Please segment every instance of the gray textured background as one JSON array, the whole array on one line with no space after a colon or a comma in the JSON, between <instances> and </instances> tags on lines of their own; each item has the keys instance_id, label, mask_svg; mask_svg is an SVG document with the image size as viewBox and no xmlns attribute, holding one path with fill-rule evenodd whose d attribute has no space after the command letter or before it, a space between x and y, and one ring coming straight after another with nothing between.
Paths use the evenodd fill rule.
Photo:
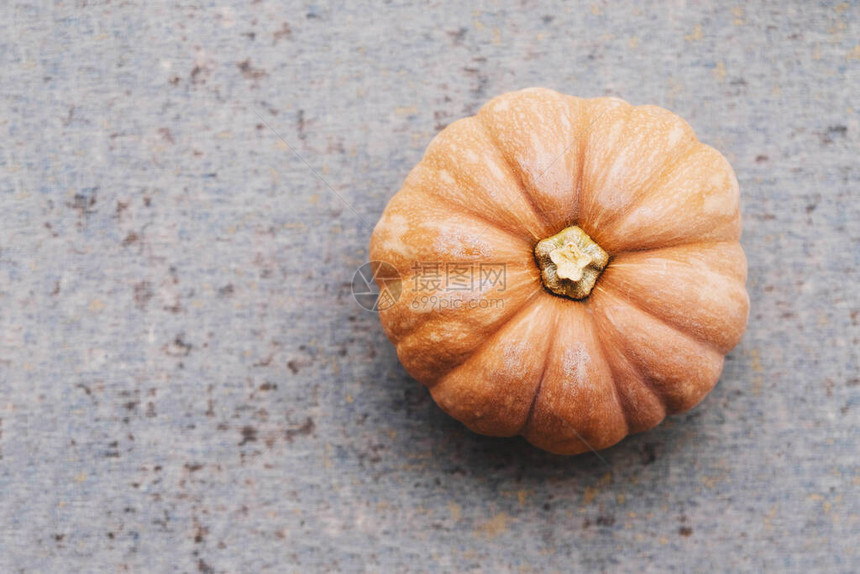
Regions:
<instances>
[{"instance_id":1,"label":"gray textured background","mask_svg":"<svg viewBox=\"0 0 860 574\"><path fill-rule=\"evenodd\" d=\"M263 572L340 570L633 571L729 569L856 572L860 567L860 380L858 376L860 219L860 6L855 2L683 2L551 4L499 1L474 10L461 2L422 5L348 3L41 1L0 0L0 572ZM721 383L700 407L602 453L566 459L538 452L523 441L477 437L443 414L400 366L374 315L357 308L348 289L354 269L366 259L370 228L436 131L500 93L533 84L587 97L606 95L666 106L689 120L700 137L729 156L741 184L752 309L749 331L727 361ZM298 151L327 184L293 154L275 132Z\"/></svg>"}]
</instances>

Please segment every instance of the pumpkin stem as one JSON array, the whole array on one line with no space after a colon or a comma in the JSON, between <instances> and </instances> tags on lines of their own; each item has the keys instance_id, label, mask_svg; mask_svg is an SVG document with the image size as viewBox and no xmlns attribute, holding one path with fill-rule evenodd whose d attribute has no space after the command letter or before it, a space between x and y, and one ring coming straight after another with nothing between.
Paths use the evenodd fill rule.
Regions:
<instances>
[{"instance_id":1,"label":"pumpkin stem","mask_svg":"<svg viewBox=\"0 0 860 574\"><path fill-rule=\"evenodd\" d=\"M535 258L541 270L541 275L544 286L553 293L577 300L586 298L593 288L601 272L609 262L609 255L582 230L576 226L571 226L554 235L539 242L534 249Z\"/></svg>"}]
</instances>

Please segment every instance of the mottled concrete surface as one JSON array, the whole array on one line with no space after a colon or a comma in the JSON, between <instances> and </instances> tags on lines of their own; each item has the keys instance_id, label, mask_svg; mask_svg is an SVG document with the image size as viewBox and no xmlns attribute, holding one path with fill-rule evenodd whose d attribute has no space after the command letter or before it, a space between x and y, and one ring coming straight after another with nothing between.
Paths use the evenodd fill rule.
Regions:
<instances>
[{"instance_id":1,"label":"mottled concrete surface","mask_svg":"<svg viewBox=\"0 0 860 574\"><path fill-rule=\"evenodd\" d=\"M352 3L40 1L0 1L0 571L5 572L562 571L855 571L860 570L860 380L858 376L860 233L860 121L860 7L857 3L801 2L490 3L475 11L460 2L419 5ZM752 309L749 332L729 357L720 385L698 408L602 453L565 459L537 452L523 441L477 437L443 414L400 366L374 315L357 307L348 288L354 269L366 259L370 228L436 131L500 93L534 84L581 96L613 95L668 107L689 120L701 138L729 156L741 184Z\"/></svg>"}]
</instances>

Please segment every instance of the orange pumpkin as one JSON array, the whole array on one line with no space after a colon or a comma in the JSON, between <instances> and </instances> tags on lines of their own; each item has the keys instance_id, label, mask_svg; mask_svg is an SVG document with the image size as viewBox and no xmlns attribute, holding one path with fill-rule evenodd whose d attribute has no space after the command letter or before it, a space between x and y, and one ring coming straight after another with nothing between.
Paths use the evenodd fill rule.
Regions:
<instances>
[{"instance_id":1,"label":"orange pumpkin","mask_svg":"<svg viewBox=\"0 0 860 574\"><path fill-rule=\"evenodd\" d=\"M483 106L477 115L454 122L436 136L376 225L370 244L371 260L391 263L399 277L382 279L380 288L399 290L399 299L379 312L382 324L408 373L428 387L437 405L476 432L496 436L522 435L536 446L555 453L571 454L606 448L629 434L654 428L667 415L688 410L702 400L718 381L725 356L741 339L748 317L745 256L739 242L741 231L738 183L724 155L699 141L686 121L659 106L634 106L615 98L582 99L538 88L503 94Z\"/></svg>"}]
</instances>

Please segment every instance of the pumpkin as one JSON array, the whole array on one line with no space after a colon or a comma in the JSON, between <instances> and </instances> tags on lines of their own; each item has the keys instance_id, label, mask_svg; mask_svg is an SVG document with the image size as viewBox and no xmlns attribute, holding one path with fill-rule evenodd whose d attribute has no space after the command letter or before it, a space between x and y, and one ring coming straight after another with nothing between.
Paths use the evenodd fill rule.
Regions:
<instances>
[{"instance_id":1,"label":"pumpkin","mask_svg":"<svg viewBox=\"0 0 860 574\"><path fill-rule=\"evenodd\" d=\"M395 271L376 275L381 291L400 294L390 305L380 306L380 321L407 372L428 388L438 406L476 432L496 436L522 435L531 443L552 453L573 454L610 447L629 434L653 428L669 414L684 412L699 403L718 382L725 356L739 341L747 324L746 260L739 242L741 231L738 182L729 163L718 151L698 141L691 127L677 115L654 105L634 106L615 98L582 99L535 87L502 95L486 103L475 116L455 121L438 134L387 206L371 236L370 257Z\"/></svg>"}]
</instances>

